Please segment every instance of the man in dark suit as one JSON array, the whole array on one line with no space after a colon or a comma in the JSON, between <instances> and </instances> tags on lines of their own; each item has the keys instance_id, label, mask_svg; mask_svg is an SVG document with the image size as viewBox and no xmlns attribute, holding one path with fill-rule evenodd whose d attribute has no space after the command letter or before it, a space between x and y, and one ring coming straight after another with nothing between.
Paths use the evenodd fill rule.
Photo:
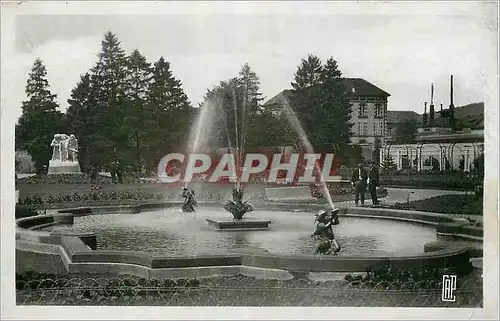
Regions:
<instances>
[{"instance_id":1,"label":"man in dark suit","mask_svg":"<svg viewBox=\"0 0 500 321\"><path fill-rule=\"evenodd\" d=\"M377 186L379 186L379 172L374 162L371 162L370 167L370 169L368 179L368 187L371 197L373 205L378 205L379 203L377 197Z\"/></svg>"},{"instance_id":2,"label":"man in dark suit","mask_svg":"<svg viewBox=\"0 0 500 321\"><path fill-rule=\"evenodd\" d=\"M359 204L359 200L361 197L361 206L364 206L366 188L368 175L367 176L367 171L363 168L363 164L359 163L357 168L353 171L351 182L355 190L355 202L357 207Z\"/></svg>"}]
</instances>

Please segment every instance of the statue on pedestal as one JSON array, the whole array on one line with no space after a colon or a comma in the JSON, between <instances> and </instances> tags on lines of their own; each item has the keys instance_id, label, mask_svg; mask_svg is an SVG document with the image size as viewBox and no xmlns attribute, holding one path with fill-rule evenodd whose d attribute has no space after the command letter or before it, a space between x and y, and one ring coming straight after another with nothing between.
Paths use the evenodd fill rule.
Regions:
<instances>
[{"instance_id":1,"label":"statue on pedestal","mask_svg":"<svg viewBox=\"0 0 500 321\"><path fill-rule=\"evenodd\" d=\"M65 134L55 134L52 141L50 145L53 149L52 157L50 161L49 160L48 174L81 174L80 167L77 157L78 153L78 142L74 134L72 134L69 136Z\"/></svg>"}]
</instances>

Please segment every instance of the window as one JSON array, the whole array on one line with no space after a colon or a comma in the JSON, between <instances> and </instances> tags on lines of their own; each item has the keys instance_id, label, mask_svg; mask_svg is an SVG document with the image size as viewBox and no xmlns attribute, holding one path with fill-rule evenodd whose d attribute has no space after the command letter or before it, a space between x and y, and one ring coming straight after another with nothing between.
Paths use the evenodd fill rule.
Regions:
<instances>
[{"instance_id":1,"label":"window","mask_svg":"<svg viewBox=\"0 0 500 321\"><path fill-rule=\"evenodd\" d=\"M384 113L384 109L382 104L377 103L375 106L375 118L383 118Z\"/></svg>"},{"instance_id":2,"label":"window","mask_svg":"<svg viewBox=\"0 0 500 321\"><path fill-rule=\"evenodd\" d=\"M383 133L383 123L377 122L375 122L374 125L374 136L384 136Z\"/></svg>"},{"instance_id":3,"label":"window","mask_svg":"<svg viewBox=\"0 0 500 321\"><path fill-rule=\"evenodd\" d=\"M365 118L363 117L367 117L367 104L365 103L360 103L359 106L359 113L358 117Z\"/></svg>"},{"instance_id":4,"label":"window","mask_svg":"<svg viewBox=\"0 0 500 321\"><path fill-rule=\"evenodd\" d=\"M368 126L367 122L359 122L358 125L358 135L363 136L369 135L368 134Z\"/></svg>"}]
</instances>

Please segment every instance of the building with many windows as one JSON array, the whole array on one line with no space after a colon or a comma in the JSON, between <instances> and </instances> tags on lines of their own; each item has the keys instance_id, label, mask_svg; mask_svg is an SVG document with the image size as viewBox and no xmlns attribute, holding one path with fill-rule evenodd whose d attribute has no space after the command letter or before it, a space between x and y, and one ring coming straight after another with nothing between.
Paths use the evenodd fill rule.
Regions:
<instances>
[{"instance_id":1,"label":"building with many windows","mask_svg":"<svg viewBox=\"0 0 500 321\"><path fill-rule=\"evenodd\" d=\"M373 150L376 140L379 140L383 145L387 136L387 105L390 94L371 83L361 78L344 78L343 82L349 94L349 100L352 106L351 115L352 129L353 135L351 139L351 143L360 145L365 159L371 159ZM280 114L284 105L290 98L293 94L293 90L284 90L262 105L264 108L276 114Z\"/></svg>"}]
</instances>

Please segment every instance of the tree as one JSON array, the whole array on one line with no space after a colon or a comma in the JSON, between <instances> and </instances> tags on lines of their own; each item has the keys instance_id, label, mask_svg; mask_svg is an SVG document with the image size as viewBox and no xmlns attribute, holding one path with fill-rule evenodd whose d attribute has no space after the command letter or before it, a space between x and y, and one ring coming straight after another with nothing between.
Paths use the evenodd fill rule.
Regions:
<instances>
[{"instance_id":1,"label":"tree","mask_svg":"<svg viewBox=\"0 0 500 321\"><path fill-rule=\"evenodd\" d=\"M126 96L125 111L124 126L129 135L128 139L129 147L135 151L135 155L129 155L130 159L135 159L136 170L140 168L142 164L141 148L143 147L143 143L148 139L146 130L151 123L146 121L148 114L146 108L146 104L149 92L149 88L152 78L152 73L151 66L143 55L136 49L132 53L127 59L126 69L127 67L126 90Z\"/></svg>"},{"instance_id":2,"label":"tree","mask_svg":"<svg viewBox=\"0 0 500 321\"><path fill-rule=\"evenodd\" d=\"M260 90L260 81L258 75L253 71L251 69L248 63L245 63L242 67L239 73L239 77L245 90L244 89L245 95L246 109L249 109L250 113L255 113L261 110L260 102L264 99Z\"/></svg>"},{"instance_id":3,"label":"tree","mask_svg":"<svg viewBox=\"0 0 500 321\"><path fill-rule=\"evenodd\" d=\"M294 82L291 83L293 95L291 96L290 103L291 107L294 111L309 139L314 145L318 140L315 136L315 128L317 124L312 113L312 109L319 105L319 97L320 89L319 87L321 75L323 69L321 60L317 56L309 55L306 59L301 59L301 64L298 68L294 76Z\"/></svg>"},{"instance_id":4,"label":"tree","mask_svg":"<svg viewBox=\"0 0 500 321\"><path fill-rule=\"evenodd\" d=\"M102 147L100 161L107 165L115 156L125 161L128 148L127 144L129 139L128 128L124 125L126 110L125 106L127 87L126 83L127 79L127 58L125 52L121 47L121 43L113 32L107 32L104 36L96 65L91 70L91 78L93 89L93 97L98 109L96 117L99 125L99 131L100 139L104 143Z\"/></svg>"},{"instance_id":5,"label":"tree","mask_svg":"<svg viewBox=\"0 0 500 321\"><path fill-rule=\"evenodd\" d=\"M80 77L80 80L73 89L70 97L68 101L69 106L66 112L66 121L71 132L75 134L79 141L79 161L82 169L86 169L90 165L104 164L106 160L106 146L105 137L101 135L102 127L100 116L103 110L97 105L95 82L93 82L92 77L88 72Z\"/></svg>"},{"instance_id":6,"label":"tree","mask_svg":"<svg viewBox=\"0 0 500 321\"><path fill-rule=\"evenodd\" d=\"M343 84L342 74L336 61L331 56L323 66L319 57L310 54L307 58L303 59L295 74L292 84L293 90L291 105L303 127L312 145L331 144L338 146L337 158L342 162L349 162L348 155L355 156L355 150L349 146L352 126L350 122L351 107L347 90Z\"/></svg>"},{"instance_id":7,"label":"tree","mask_svg":"<svg viewBox=\"0 0 500 321\"><path fill-rule=\"evenodd\" d=\"M247 62L242 67L238 76L222 82L208 90L204 97L205 103L203 103L201 108L215 108L212 132L213 141L211 143L212 146L231 146L239 149L242 153L247 145L256 146L259 139L256 135L256 125L263 130L275 128L277 133L281 131L276 126L276 119L262 110L260 103L263 99L260 90L260 84L259 77L251 69ZM252 141L247 143L248 138Z\"/></svg>"},{"instance_id":8,"label":"tree","mask_svg":"<svg viewBox=\"0 0 500 321\"><path fill-rule=\"evenodd\" d=\"M51 93L49 83L47 79L47 70L43 63L40 59L36 59L29 74L25 89L27 100L22 102L22 114L16 127L16 148L23 149L29 153L34 161L37 172L41 173L48 164L51 157L52 151L50 144L54 134L64 131L64 123L62 113L57 110L58 106L56 99L56 95Z\"/></svg>"},{"instance_id":9,"label":"tree","mask_svg":"<svg viewBox=\"0 0 500 321\"><path fill-rule=\"evenodd\" d=\"M397 144L411 144L415 142L415 138L417 131L417 122L413 119L406 119L397 125L394 137L394 142Z\"/></svg>"},{"instance_id":10,"label":"tree","mask_svg":"<svg viewBox=\"0 0 500 321\"><path fill-rule=\"evenodd\" d=\"M397 169L397 167L390 153L386 153L383 161L383 165L382 165L385 171L392 171Z\"/></svg>"},{"instance_id":11,"label":"tree","mask_svg":"<svg viewBox=\"0 0 500 321\"><path fill-rule=\"evenodd\" d=\"M149 87L146 106L146 122L147 124L145 134L148 138L146 144L146 161L149 167L156 166L157 161L168 152L174 148L181 146L185 141L188 135L191 124L193 120L194 111L190 104L189 100L182 87L181 81L174 77L170 68L170 63L161 56L158 61L154 63L151 80Z\"/></svg>"}]
</instances>

